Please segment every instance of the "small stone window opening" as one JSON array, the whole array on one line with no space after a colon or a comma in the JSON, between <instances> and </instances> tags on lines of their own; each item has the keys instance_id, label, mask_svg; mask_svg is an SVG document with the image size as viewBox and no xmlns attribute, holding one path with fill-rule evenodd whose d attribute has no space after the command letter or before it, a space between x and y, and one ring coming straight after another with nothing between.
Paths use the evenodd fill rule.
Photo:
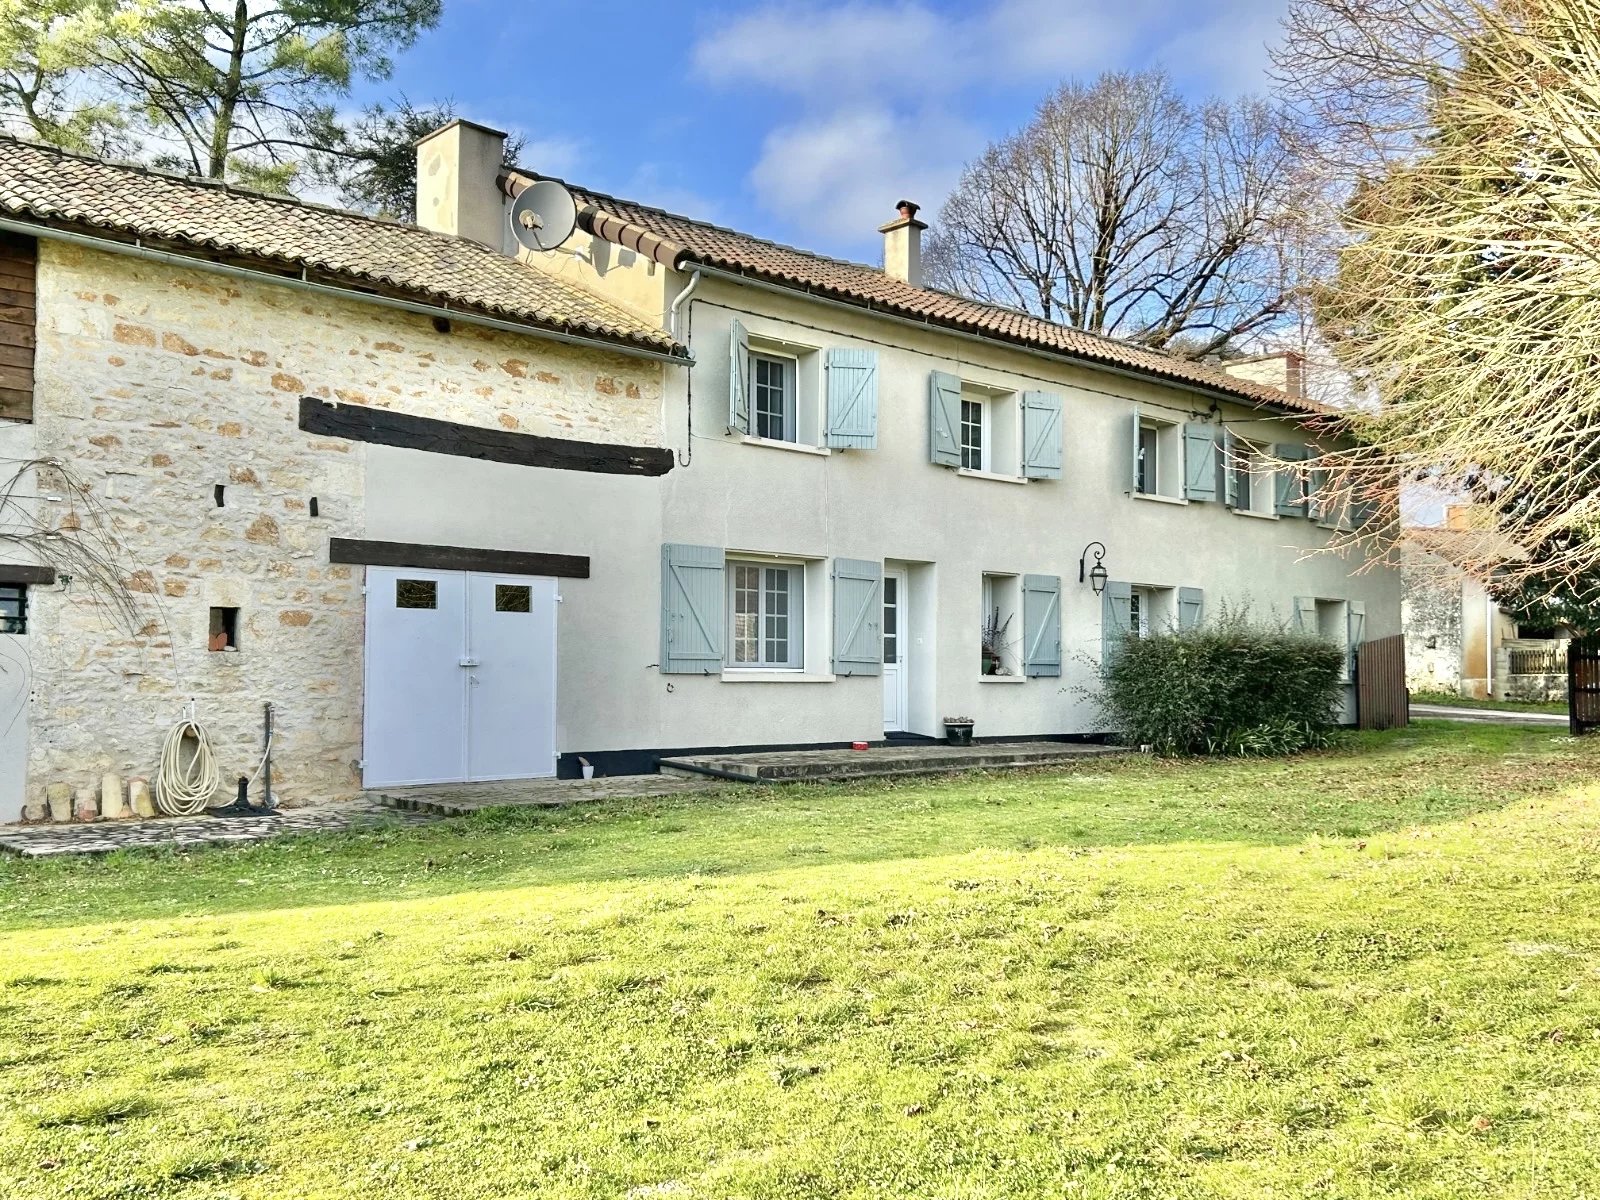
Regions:
<instances>
[{"instance_id":1,"label":"small stone window opening","mask_svg":"<svg viewBox=\"0 0 1600 1200\"><path fill-rule=\"evenodd\" d=\"M239 609L235 607L211 607L208 646L210 651L217 652L237 651L239 647L238 642L238 625Z\"/></svg>"},{"instance_id":2,"label":"small stone window opening","mask_svg":"<svg viewBox=\"0 0 1600 1200\"><path fill-rule=\"evenodd\" d=\"M26 634L27 616L27 585L0 585L0 634Z\"/></svg>"},{"instance_id":3,"label":"small stone window opening","mask_svg":"<svg viewBox=\"0 0 1600 1200\"><path fill-rule=\"evenodd\" d=\"M225 503L225 486L221 484L215 484L213 492L215 507L220 508L224 507Z\"/></svg>"},{"instance_id":4,"label":"small stone window opening","mask_svg":"<svg viewBox=\"0 0 1600 1200\"><path fill-rule=\"evenodd\" d=\"M316 495L309 498L309 517L316 518L319 514L319 503Z\"/></svg>"}]
</instances>

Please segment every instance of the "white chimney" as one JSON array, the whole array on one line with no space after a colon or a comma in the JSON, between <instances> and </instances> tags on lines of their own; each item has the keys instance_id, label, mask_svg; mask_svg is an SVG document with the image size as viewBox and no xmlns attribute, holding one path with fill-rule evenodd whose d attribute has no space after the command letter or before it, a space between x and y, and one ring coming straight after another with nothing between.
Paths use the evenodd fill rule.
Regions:
<instances>
[{"instance_id":1,"label":"white chimney","mask_svg":"<svg viewBox=\"0 0 1600 1200\"><path fill-rule=\"evenodd\" d=\"M417 162L416 206L418 224L426 229L462 236L504 252L507 235L503 194L499 184L506 133L459 118L420 139L416 144Z\"/></svg>"},{"instance_id":2,"label":"white chimney","mask_svg":"<svg viewBox=\"0 0 1600 1200\"><path fill-rule=\"evenodd\" d=\"M919 287L922 283L921 234L928 226L915 218L920 206L908 200L899 200L897 204L898 216L878 229L884 236L884 270L891 277Z\"/></svg>"}]
</instances>

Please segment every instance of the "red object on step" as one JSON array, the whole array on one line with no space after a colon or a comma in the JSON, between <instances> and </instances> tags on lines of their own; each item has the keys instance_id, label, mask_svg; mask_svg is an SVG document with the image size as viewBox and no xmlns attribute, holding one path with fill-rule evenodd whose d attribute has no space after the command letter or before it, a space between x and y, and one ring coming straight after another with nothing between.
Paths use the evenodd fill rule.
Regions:
<instances>
[{"instance_id":1,"label":"red object on step","mask_svg":"<svg viewBox=\"0 0 1600 1200\"><path fill-rule=\"evenodd\" d=\"M869 749L869 743L865 741L854 741L852 744L852 749L858 751L863 751Z\"/></svg>"}]
</instances>

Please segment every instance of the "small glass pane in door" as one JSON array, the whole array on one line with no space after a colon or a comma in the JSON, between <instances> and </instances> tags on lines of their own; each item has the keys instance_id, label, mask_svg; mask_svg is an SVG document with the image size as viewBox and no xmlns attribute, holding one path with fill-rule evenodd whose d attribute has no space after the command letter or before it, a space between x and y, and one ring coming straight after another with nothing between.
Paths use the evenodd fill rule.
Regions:
<instances>
[{"instance_id":1,"label":"small glass pane in door","mask_svg":"<svg viewBox=\"0 0 1600 1200\"><path fill-rule=\"evenodd\" d=\"M898 662L898 579L893 576L884 576L883 583L884 613L883 618L883 662L892 664Z\"/></svg>"}]
</instances>

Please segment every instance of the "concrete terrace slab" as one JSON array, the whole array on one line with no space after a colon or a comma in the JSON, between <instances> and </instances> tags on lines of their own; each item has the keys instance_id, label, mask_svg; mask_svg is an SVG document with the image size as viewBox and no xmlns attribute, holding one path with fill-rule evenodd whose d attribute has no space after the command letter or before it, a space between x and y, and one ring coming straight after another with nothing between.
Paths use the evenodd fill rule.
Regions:
<instances>
[{"instance_id":1,"label":"concrete terrace slab","mask_svg":"<svg viewBox=\"0 0 1600 1200\"><path fill-rule=\"evenodd\" d=\"M393 809L439 816L460 816L479 810L512 807L561 807L578 803L621 798L644 798L702 791L719 786L720 781L711 778L658 775L607 776L590 780L542 779L373 789L367 795L376 803Z\"/></svg>"},{"instance_id":2,"label":"concrete terrace slab","mask_svg":"<svg viewBox=\"0 0 1600 1200\"><path fill-rule=\"evenodd\" d=\"M726 772L754 782L820 782L1059 765L1086 758L1127 753L1123 748L1079 743L1045 742L983 743L964 747L930 742L873 747L866 750L832 750L688 756L662 759L661 772L688 774L699 768Z\"/></svg>"},{"instance_id":3,"label":"concrete terrace slab","mask_svg":"<svg viewBox=\"0 0 1600 1200\"><path fill-rule=\"evenodd\" d=\"M435 819L430 815L398 812L366 800L281 811L276 815L233 817L208 816L120 820L77 824L0 827L0 850L29 858L101 854L133 849L170 849L255 843L279 837L318 832L340 832L398 821L409 824Z\"/></svg>"}]
</instances>

